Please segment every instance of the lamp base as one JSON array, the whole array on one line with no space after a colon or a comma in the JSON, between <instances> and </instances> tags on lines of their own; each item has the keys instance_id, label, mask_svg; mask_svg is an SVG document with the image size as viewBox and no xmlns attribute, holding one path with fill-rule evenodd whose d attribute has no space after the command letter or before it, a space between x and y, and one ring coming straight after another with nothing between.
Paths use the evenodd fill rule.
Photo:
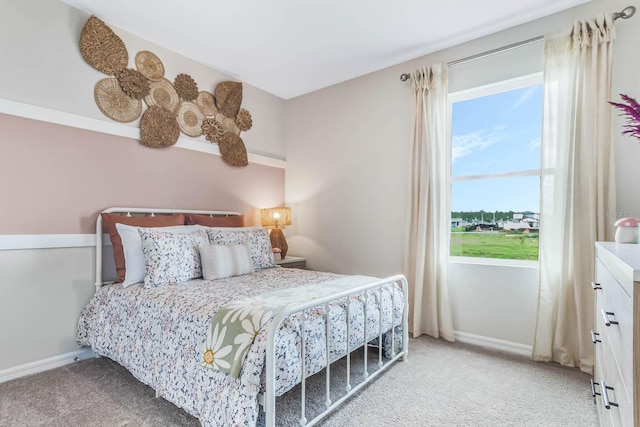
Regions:
<instances>
[{"instance_id":1,"label":"lamp base","mask_svg":"<svg viewBox=\"0 0 640 427\"><path fill-rule=\"evenodd\" d=\"M270 240L273 248L279 248L281 251L281 258L284 259L288 250L288 246L284 235L282 229L275 228L270 231Z\"/></svg>"}]
</instances>

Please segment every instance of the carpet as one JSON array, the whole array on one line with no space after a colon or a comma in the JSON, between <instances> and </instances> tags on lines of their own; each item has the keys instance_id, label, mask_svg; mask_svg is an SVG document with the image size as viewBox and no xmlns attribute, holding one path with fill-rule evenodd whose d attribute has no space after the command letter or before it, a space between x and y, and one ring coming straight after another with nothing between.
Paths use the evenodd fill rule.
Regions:
<instances>
[{"instance_id":1,"label":"carpet","mask_svg":"<svg viewBox=\"0 0 640 427\"><path fill-rule=\"evenodd\" d=\"M527 358L459 343L451 343L426 337L411 339L408 362L398 362L317 425L325 427L360 426L598 426L597 415L590 392L588 376L576 369L564 368L556 364L532 362ZM152 389L138 381L121 366L106 358L87 360L0 384L0 426L198 426L199 421L165 399L156 399ZM299 404L295 398L299 387L278 400L278 425L296 425L300 416ZM311 397L320 396L320 401L308 403L308 420L322 407L325 392L324 371L308 380L306 394ZM337 378L332 384L332 399L338 399L345 387L346 367L343 359L332 369ZM362 350L352 357L352 387L362 378ZM369 350L369 358L376 357L376 352Z\"/></svg>"}]
</instances>

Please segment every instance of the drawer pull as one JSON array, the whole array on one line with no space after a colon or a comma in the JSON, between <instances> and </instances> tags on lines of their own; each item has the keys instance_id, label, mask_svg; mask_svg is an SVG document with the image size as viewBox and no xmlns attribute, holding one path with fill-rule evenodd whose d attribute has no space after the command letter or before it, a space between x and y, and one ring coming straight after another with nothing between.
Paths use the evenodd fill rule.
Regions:
<instances>
[{"instance_id":1,"label":"drawer pull","mask_svg":"<svg viewBox=\"0 0 640 427\"><path fill-rule=\"evenodd\" d=\"M593 290L602 290L602 288L600 284L596 282L591 282L591 283Z\"/></svg>"},{"instance_id":2,"label":"drawer pull","mask_svg":"<svg viewBox=\"0 0 640 427\"><path fill-rule=\"evenodd\" d=\"M602 396L604 405L606 409L610 409L612 405L613 406L618 407L618 404L614 402L610 402L608 394L608 390L614 390L614 388L606 385L604 381L599 382L595 382L591 378L591 388L592 396L594 400L594 403L596 403L596 395ZM600 386L601 393L595 392L595 387L596 385Z\"/></svg>"},{"instance_id":3,"label":"drawer pull","mask_svg":"<svg viewBox=\"0 0 640 427\"><path fill-rule=\"evenodd\" d=\"M608 312L603 309L601 309L601 314L603 318L605 326L609 327L613 324L617 325L619 322L615 320L611 320L610 321L609 316L615 316L615 312Z\"/></svg>"},{"instance_id":4,"label":"drawer pull","mask_svg":"<svg viewBox=\"0 0 640 427\"><path fill-rule=\"evenodd\" d=\"M612 406L618 407L618 404L614 402L610 402L608 394L608 390L614 390L614 388L612 387L606 386L605 382L601 380L600 385L601 389L601 393L604 403L605 408L608 409Z\"/></svg>"},{"instance_id":5,"label":"drawer pull","mask_svg":"<svg viewBox=\"0 0 640 427\"><path fill-rule=\"evenodd\" d=\"M592 329L591 331L591 338L593 343L595 344L601 342L601 340L595 338L601 334L594 332Z\"/></svg>"}]
</instances>

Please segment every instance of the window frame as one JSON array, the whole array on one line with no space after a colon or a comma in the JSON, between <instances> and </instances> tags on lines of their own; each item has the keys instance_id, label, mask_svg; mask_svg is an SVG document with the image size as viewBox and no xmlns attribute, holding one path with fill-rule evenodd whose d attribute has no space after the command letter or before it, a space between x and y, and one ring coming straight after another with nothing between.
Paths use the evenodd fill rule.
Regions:
<instances>
[{"instance_id":1,"label":"window frame","mask_svg":"<svg viewBox=\"0 0 640 427\"><path fill-rule=\"evenodd\" d=\"M448 112L447 117L447 186L448 190L447 199L447 207L449 218L449 223L451 222L452 188L454 182L499 178L534 176L542 176L551 172L542 169L542 165L537 169L521 170L517 171L476 175L452 176L452 134L453 104L459 102L532 86L545 84L542 71L485 85L454 92L448 94L447 101ZM523 260L479 257L471 257L451 255L451 231L448 229L448 259L450 263L532 268L538 268L540 260ZM538 232L542 234L542 226Z\"/></svg>"}]
</instances>

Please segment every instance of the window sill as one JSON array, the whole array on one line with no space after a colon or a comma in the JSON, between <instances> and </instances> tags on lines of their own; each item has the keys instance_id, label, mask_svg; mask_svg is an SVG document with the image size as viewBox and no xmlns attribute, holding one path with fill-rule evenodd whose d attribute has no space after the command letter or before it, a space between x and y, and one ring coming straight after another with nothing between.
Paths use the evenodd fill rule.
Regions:
<instances>
[{"instance_id":1,"label":"window sill","mask_svg":"<svg viewBox=\"0 0 640 427\"><path fill-rule=\"evenodd\" d=\"M537 269L539 268L539 261L525 260L502 259L473 257L449 256L449 264L466 264L483 265L503 267L513 267Z\"/></svg>"}]
</instances>

